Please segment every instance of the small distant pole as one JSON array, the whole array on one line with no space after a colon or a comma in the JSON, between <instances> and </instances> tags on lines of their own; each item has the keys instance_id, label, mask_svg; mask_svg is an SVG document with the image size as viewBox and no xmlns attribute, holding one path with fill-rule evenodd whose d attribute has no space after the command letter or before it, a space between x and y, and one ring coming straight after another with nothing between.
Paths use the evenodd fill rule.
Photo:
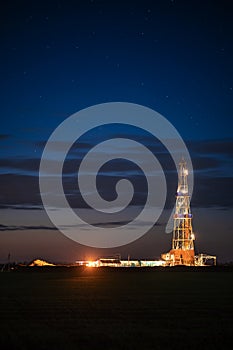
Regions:
<instances>
[{"instance_id":1,"label":"small distant pole","mask_svg":"<svg viewBox=\"0 0 233 350\"><path fill-rule=\"evenodd\" d=\"M7 271L10 272L10 251L8 254L8 258Z\"/></svg>"}]
</instances>

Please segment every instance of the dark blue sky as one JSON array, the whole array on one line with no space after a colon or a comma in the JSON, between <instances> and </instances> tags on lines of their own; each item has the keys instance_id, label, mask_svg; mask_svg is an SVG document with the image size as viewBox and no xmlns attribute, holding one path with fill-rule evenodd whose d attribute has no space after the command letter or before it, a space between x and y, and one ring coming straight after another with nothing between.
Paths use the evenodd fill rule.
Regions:
<instances>
[{"instance_id":1,"label":"dark blue sky","mask_svg":"<svg viewBox=\"0 0 233 350\"><path fill-rule=\"evenodd\" d=\"M215 247L218 246L218 233L224 221L229 236L232 231L232 148L233 110L233 47L232 43L233 27L233 6L231 1L92 1L13 1L2 3L0 15L1 37L1 136L1 206L8 210L15 206L30 209L41 204L38 189L38 167L44 144L54 129L71 114L83 108L99 103L115 101L132 102L150 107L165 116L176 128L186 142L192 157L195 172L194 208L208 208L208 217L211 217L210 208L224 212L224 219L219 220L219 227L215 227ZM2 208L4 240L1 254L10 249L9 238L12 214ZM132 253L152 256L148 237L144 248L132 249ZM24 247L16 245L14 253L16 257L26 257ZM16 227L30 227L27 213ZM228 260L233 258L224 246L220 253L223 261L225 252ZM50 258L69 259L58 253ZM208 231L205 220L202 216L203 228ZM75 258L75 247L70 259ZM176 185L177 177L170 183ZM208 251L209 240L204 247ZM35 217L35 210L29 214ZM42 221L39 226L44 226Z\"/></svg>"},{"instance_id":2,"label":"dark blue sky","mask_svg":"<svg viewBox=\"0 0 233 350\"><path fill-rule=\"evenodd\" d=\"M110 101L122 101L133 102L153 108L168 118L186 139L202 139L230 137L232 128L233 67L232 62L233 51L232 42L232 5L230 1L164 1L53 1L45 2L15 1L3 4L1 11L2 42L1 47L1 73L2 81L1 104L3 113L4 131L8 133L16 133L24 127L39 129L46 137L62 119L80 109L98 103Z\"/></svg>"}]
</instances>

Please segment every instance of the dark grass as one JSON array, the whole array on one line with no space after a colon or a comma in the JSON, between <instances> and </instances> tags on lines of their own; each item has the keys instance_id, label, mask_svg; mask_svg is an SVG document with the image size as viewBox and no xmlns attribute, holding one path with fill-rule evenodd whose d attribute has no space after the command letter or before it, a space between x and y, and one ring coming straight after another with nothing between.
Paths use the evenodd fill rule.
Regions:
<instances>
[{"instance_id":1,"label":"dark grass","mask_svg":"<svg viewBox=\"0 0 233 350\"><path fill-rule=\"evenodd\" d=\"M48 349L53 350L68 349L133 349L228 349L232 342L233 285L233 269L216 269L210 268L194 269L126 269L57 268L23 268L17 271L0 273L0 317L1 321L0 338L0 349Z\"/></svg>"}]
</instances>

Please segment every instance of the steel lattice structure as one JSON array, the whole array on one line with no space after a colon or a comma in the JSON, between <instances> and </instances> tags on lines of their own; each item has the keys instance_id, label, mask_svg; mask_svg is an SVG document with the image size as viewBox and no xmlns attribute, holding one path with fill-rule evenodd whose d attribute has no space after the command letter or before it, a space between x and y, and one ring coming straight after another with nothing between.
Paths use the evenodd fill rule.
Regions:
<instances>
[{"instance_id":1,"label":"steel lattice structure","mask_svg":"<svg viewBox=\"0 0 233 350\"><path fill-rule=\"evenodd\" d=\"M186 163L183 159L179 165L178 184L176 199L176 202L174 218L173 236L172 243L172 248L168 254L164 254L163 258L168 261L170 261L170 265L195 265L195 261L194 242L195 238L192 227L192 216L190 206L190 197L188 191L188 180L187 182L188 172Z\"/></svg>"},{"instance_id":2,"label":"steel lattice structure","mask_svg":"<svg viewBox=\"0 0 233 350\"><path fill-rule=\"evenodd\" d=\"M195 255L194 243L195 237L192 227L192 216L190 206L190 198L188 190L188 171L186 163L183 159L179 165L178 184L176 199L176 204L175 208L174 221L173 231L172 248L168 253L162 255L162 259L166 261L166 266L184 265L191 266L206 266L207 260L212 260L214 265L216 265L216 256L204 254Z\"/></svg>"},{"instance_id":3,"label":"steel lattice structure","mask_svg":"<svg viewBox=\"0 0 233 350\"><path fill-rule=\"evenodd\" d=\"M184 263L188 265L194 265L194 236L192 226L192 216L190 208L190 197L188 191L188 184L187 180L188 174L188 170L185 162L181 161L179 169L179 177L177 193L176 200L176 205L174 217L173 239L172 242L172 249L174 252L175 264Z\"/></svg>"}]
</instances>

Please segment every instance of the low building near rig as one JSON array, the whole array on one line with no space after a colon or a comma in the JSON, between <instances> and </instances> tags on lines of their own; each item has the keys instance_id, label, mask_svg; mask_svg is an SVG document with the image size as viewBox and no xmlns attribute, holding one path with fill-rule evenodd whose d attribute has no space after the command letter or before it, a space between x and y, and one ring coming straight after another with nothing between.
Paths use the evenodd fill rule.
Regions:
<instances>
[{"instance_id":1,"label":"low building near rig","mask_svg":"<svg viewBox=\"0 0 233 350\"><path fill-rule=\"evenodd\" d=\"M109 257L105 258L100 258L96 260L92 261L76 261L77 266L96 267L148 267L165 266L166 264L164 260L129 260L131 259L126 260L122 260L119 258L112 257Z\"/></svg>"}]
</instances>

